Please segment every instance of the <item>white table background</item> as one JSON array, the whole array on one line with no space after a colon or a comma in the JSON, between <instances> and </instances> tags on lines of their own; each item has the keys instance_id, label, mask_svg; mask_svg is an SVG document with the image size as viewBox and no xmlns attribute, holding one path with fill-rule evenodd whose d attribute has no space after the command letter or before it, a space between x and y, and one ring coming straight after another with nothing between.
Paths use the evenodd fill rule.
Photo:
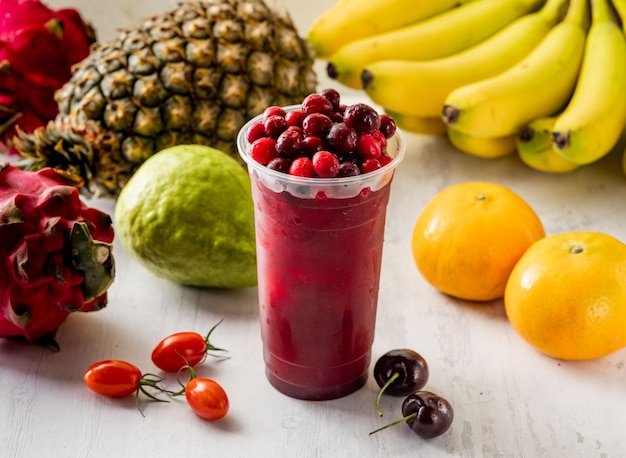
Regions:
<instances>
[{"instance_id":1,"label":"white table background","mask_svg":"<svg viewBox=\"0 0 626 458\"><path fill-rule=\"evenodd\" d=\"M424 204L445 186L472 180L494 181L510 187L529 202L543 221L548 234L574 230L603 231L626 242L625 212L626 180L620 167L621 153L615 152L598 163L564 176L547 175L527 168L514 156L498 160L475 159L453 149L443 137L408 135L407 156L397 171L388 212L374 358L393 348L409 347L421 353L429 362L431 374L427 387L450 400L455 410L454 424L444 436L423 441L403 424L368 438L369 431L399 416L402 398L383 397L384 419L379 419L373 410L377 387L371 376L365 388L347 397L327 402L305 402L286 397L271 388L264 377L255 288L225 291L184 287L155 277L128 257L119 242L115 242L117 277L109 292L109 306L100 312L72 315L57 333L60 353L7 340L0 341L0 457L14 458L155 457L406 457L626 457L626 349L590 362L565 362L543 356L520 339L506 320L502 300L479 304L454 300L435 291L419 275L412 260L410 241L413 225ZM222 317L224 321L214 333L213 343L229 349L230 359L219 363L210 360L198 369L198 374L219 380L230 396L231 410L223 421L207 422L194 415L180 398L168 403L143 402L144 418L136 410L133 397L114 400L97 396L84 386L81 375L92 362L115 357L133 362L146 372L156 372L149 358L154 345L166 335L187 329L204 333ZM72 0L49 0L53 7L76 6L96 27L102 40L112 39L117 28L136 24L141 17L173 7L175 0ZM311 2L281 0L269 4L288 8L303 34L315 16L334 3L330 0ZM88 204L113 214L113 201L91 199ZM319 62L320 88L330 85Z\"/></svg>"}]
</instances>

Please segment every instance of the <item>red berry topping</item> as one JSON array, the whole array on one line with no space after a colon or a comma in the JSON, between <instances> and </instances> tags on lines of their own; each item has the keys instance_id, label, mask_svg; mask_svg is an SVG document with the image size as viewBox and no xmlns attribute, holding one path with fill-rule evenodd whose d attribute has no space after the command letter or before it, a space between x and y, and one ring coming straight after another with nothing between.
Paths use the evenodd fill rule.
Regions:
<instances>
[{"instance_id":1,"label":"red berry topping","mask_svg":"<svg viewBox=\"0 0 626 458\"><path fill-rule=\"evenodd\" d=\"M302 103L302 111L306 114L316 113L329 114L333 112L333 106L331 102L325 97L319 94L314 93L306 96Z\"/></svg>"},{"instance_id":2,"label":"red berry topping","mask_svg":"<svg viewBox=\"0 0 626 458\"><path fill-rule=\"evenodd\" d=\"M267 163L267 168L283 173L288 174L290 167L290 162L286 159L282 157L276 157Z\"/></svg>"},{"instance_id":3,"label":"red berry topping","mask_svg":"<svg viewBox=\"0 0 626 458\"><path fill-rule=\"evenodd\" d=\"M263 137L268 136L262 123L258 122L251 125L246 134L246 138L248 143L252 143L256 140Z\"/></svg>"},{"instance_id":4,"label":"red berry topping","mask_svg":"<svg viewBox=\"0 0 626 458\"><path fill-rule=\"evenodd\" d=\"M356 146L356 150L359 155L364 158L370 157L376 159L381 158L381 150L380 143L371 135L367 134L363 134L358 137Z\"/></svg>"},{"instance_id":5,"label":"red berry topping","mask_svg":"<svg viewBox=\"0 0 626 458\"><path fill-rule=\"evenodd\" d=\"M388 139L392 137L395 133L397 129L396 124L392 117L386 114L382 114L380 117L380 130L384 136Z\"/></svg>"},{"instance_id":6,"label":"red berry topping","mask_svg":"<svg viewBox=\"0 0 626 458\"><path fill-rule=\"evenodd\" d=\"M382 167L386 165L392 161L392 159L389 155L385 154L384 154L378 159Z\"/></svg>"},{"instance_id":7,"label":"red berry topping","mask_svg":"<svg viewBox=\"0 0 626 458\"><path fill-rule=\"evenodd\" d=\"M270 116L276 116L285 117L286 113L284 109L282 107L276 106L270 106L265 109L263 113L262 120L263 124Z\"/></svg>"},{"instance_id":8,"label":"red berry topping","mask_svg":"<svg viewBox=\"0 0 626 458\"><path fill-rule=\"evenodd\" d=\"M263 124L267 133L270 137L277 138L282 132L286 130L287 124L283 116L275 115L267 117Z\"/></svg>"},{"instance_id":9,"label":"red berry topping","mask_svg":"<svg viewBox=\"0 0 626 458\"><path fill-rule=\"evenodd\" d=\"M372 132L368 135L370 135L378 141L381 148L381 151L385 151L387 147L387 139L383 133L379 130L377 130Z\"/></svg>"},{"instance_id":10,"label":"red berry topping","mask_svg":"<svg viewBox=\"0 0 626 458\"><path fill-rule=\"evenodd\" d=\"M302 145L303 151L306 156L313 156L313 154L323 149L324 149L324 142L321 137L310 135L312 136L306 136L302 141Z\"/></svg>"},{"instance_id":11,"label":"red berry topping","mask_svg":"<svg viewBox=\"0 0 626 458\"><path fill-rule=\"evenodd\" d=\"M360 169L363 174L371 172L381 168L381 164L379 160L372 158L369 158L365 159L361 162Z\"/></svg>"},{"instance_id":12,"label":"red berry topping","mask_svg":"<svg viewBox=\"0 0 626 458\"><path fill-rule=\"evenodd\" d=\"M259 139L252 143L250 150L250 157L261 164L265 165L271 160L277 156L276 144L276 140L269 137L264 137Z\"/></svg>"},{"instance_id":13,"label":"red berry topping","mask_svg":"<svg viewBox=\"0 0 626 458\"><path fill-rule=\"evenodd\" d=\"M284 116L288 126L293 126L302 127L303 120L307 115L300 110L293 110L287 112Z\"/></svg>"},{"instance_id":14,"label":"red berry topping","mask_svg":"<svg viewBox=\"0 0 626 458\"><path fill-rule=\"evenodd\" d=\"M296 130L288 129L280 134L276 141L276 149L278 154L286 158L295 158L301 155L302 149L302 135Z\"/></svg>"},{"instance_id":15,"label":"red berry topping","mask_svg":"<svg viewBox=\"0 0 626 458\"><path fill-rule=\"evenodd\" d=\"M358 137L356 131L350 128L344 123L334 123L331 127L326 137L327 142L339 153L348 152L355 149Z\"/></svg>"},{"instance_id":16,"label":"red berry topping","mask_svg":"<svg viewBox=\"0 0 626 458\"><path fill-rule=\"evenodd\" d=\"M312 162L309 158L305 157L299 157L292 162L289 170L289 174L296 176L305 177L314 177L314 170Z\"/></svg>"},{"instance_id":17,"label":"red berry topping","mask_svg":"<svg viewBox=\"0 0 626 458\"><path fill-rule=\"evenodd\" d=\"M311 135L323 137L327 134L331 127L333 122L328 116L320 113L312 113L307 115L303 121L302 127L305 135Z\"/></svg>"},{"instance_id":18,"label":"red berry topping","mask_svg":"<svg viewBox=\"0 0 626 458\"><path fill-rule=\"evenodd\" d=\"M335 89L331 88L326 88L320 92L320 96L321 95L330 101L332 105L334 110L338 109L340 105L340 96L339 92Z\"/></svg>"},{"instance_id":19,"label":"red berry topping","mask_svg":"<svg viewBox=\"0 0 626 458\"><path fill-rule=\"evenodd\" d=\"M333 153L326 151L318 151L313 155L312 159L313 169L316 176L324 178L331 178L336 176L338 172L339 165L339 161L337 157Z\"/></svg>"},{"instance_id":20,"label":"red berry topping","mask_svg":"<svg viewBox=\"0 0 626 458\"><path fill-rule=\"evenodd\" d=\"M344 177L355 176L360 175L360 171L358 166L352 162L344 162L339 165L337 177Z\"/></svg>"},{"instance_id":21,"label":"red berry topping","mask_svg":"<svg viewBox=\"0 0 626 458\"><path fill-rule=\"evenodd\" d=\"M345 124L360 134L365 133L369 133L380 128L380 118L377 112L373 108L366 104L362 103L357 103L347 107L344 112L343 116Z\"/></svg>"}]
</instances>

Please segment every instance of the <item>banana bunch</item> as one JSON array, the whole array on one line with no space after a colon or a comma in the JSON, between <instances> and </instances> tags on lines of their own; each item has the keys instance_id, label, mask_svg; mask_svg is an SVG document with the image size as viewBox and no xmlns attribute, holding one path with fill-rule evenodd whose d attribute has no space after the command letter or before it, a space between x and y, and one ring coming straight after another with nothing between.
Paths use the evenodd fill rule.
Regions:
<instances>
[{"instance_id":1,"label":"banana bunch","mask_svg":"<svg viewBox=\"0 0 626 458\"><path fill-rule=\"evenodd\" d=\"M617 146L626 126L626 0L370 0L366 2L339 0L335 6L316 20L309 31L309 39L321 58L326 59L328 76L349 87L363 89L374 102L384 108L404 130L424 134L445 135L457 149L478 157L497 158L517 152L522 162L536 170L555 173L569 172L601 159ZM626 174L626 149L622 165Z\"/></svg>"}]
</instances>

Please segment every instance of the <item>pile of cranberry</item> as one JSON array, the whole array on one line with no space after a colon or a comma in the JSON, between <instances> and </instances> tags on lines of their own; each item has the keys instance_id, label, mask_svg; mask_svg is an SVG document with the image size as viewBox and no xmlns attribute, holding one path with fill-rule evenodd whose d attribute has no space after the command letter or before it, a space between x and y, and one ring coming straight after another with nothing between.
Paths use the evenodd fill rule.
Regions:
<instances>
[{"instance_id":1,"label":"pile of cranberry","mask_svg":"<svg viewBox=\"0 0 626 458\"><path fill-rule=\"evenodd\" d=\"M396 125L393 119L385 114L379 115L370 105L359 103L347 106L340 103L340 94L334 89L330 88L317 93L308 95L303 101L300 109L287 111L281 107L273 106L266 108L260 122L252 124L246 134L247 140L250 144L250 158L271 169L295 176L329 178L354 176L374 171L389 163L392 159L387 152L387 140L396 133Z\"/></svg>"}]
</instances>

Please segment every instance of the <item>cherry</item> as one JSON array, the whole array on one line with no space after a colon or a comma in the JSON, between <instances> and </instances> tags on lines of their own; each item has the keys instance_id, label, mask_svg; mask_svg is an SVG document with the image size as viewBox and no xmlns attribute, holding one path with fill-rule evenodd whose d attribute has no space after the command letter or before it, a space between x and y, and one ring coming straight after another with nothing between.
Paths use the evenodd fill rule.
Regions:
<instances>
[{"instance_id":1,"label":"cherry","mask_svg":"<svg viewBox=\"0 0 626 458\"><path fill-rule=\"evenodd\" d=\"M358 167L355 163L351 162L342 162L339 166L338 170L337 177L345 177L356 176L361 173Z\"/></svg>"},{"instance_id":2,"label":"cherry","mask_svg":"<svg viewBox=\"0 0 626 458\"><path fill-rule=\"evenodd\" d=\"M267 163L267 168L284 173L288 174L291 165L289 161L283 157L276 157Z\"/></svg>"},{"instance_id":3,"label":"cherry","mask_svg":"<svg viewBox=\"0 0 626 458\"><path fill-rule=\"evenodd\" d=\"M288 158L296 158L302 153L302 135L296 130L288 129L279 135L276 141L276 149L279 155Z\"/></svg>"},{"instance_id":4,"label":"cherry","mask_svg":"<svg viewBox=\"0 0 626 458\"><path fill-rule=\"evenodd\" d=\"M395 122L392 117L386 114L380 115L380 130L387 139L391 138L395 134L397 127Z\"/></svg>"},{"instance_id":5,"label":"cherry","mask_svg":"<svg viewBox=\"0 0 626 458\"><path fill-rule=\"evenodd\" d=\"M337 176L339 167L339 161L337 157L332 153L327 151L318 151L313 155L312 160L313 167L315 175L319 177L326 178L331 178Z\"/></svg>"},{"instance_id":6,"label":"cherry","mask_svg":"<svg viewBox=\"0 0 626 458\"><path fill-rule=\"evenodd\" d=\"M378 359L374 367L373 374L376 381L380 388L376 401L376 409L379 416L382 416L379 406L380 397L384 394L388 394L394 396L404 396L421 389L425 386L429 376L429 368L425 359L418 353L409 349L395 349L387 352Z\"/></svg>"},{"instance_id":7,"label":"cherry","mask_svg":"<svg viewBox=\"0 0 626 458\"><path fill-rule=\"evenodd\" d=\"M346 125L360 134L365 133L369 133L380 128L381 122L379 115L372 107L364 103L357 103L347 107L343 114L343 118Z\"/></svg>"},{"instance_id":8,"label":"cherry","mask_svg":"<svg viewBox=\"0 0 626 458\"><path fill-rule=\"evenodd\" d=\"M309 156L313 156L313 154L324 149L324 143L323 139L317 136L312 135L310 136L306 136L302 141L302 148L305 155Z\"/></svg>"},{"instance_id":9,"label":"cherry","mask_svg":"<svg viewBox=\"0 0 626 458\"><path fill-rule=\"evenodd\" d=\"M358 137L356 132L344 123L334 123L331 127L326 137L327 142L339 153L348 152L355 149Z\"/></svg>"},{"instance_id":10,"label":"cherry","mask_svg":"<svg viewBox=\"0 0 626 458\"><path fill-rule=\"evenodd\" d=\"M323 137L327 134L334 122L327 115L320 113L311 113L304 118L302 125L303 131L305 135L311 135Z\"/></svg>"},{"instance_id":11,"label":"cherry","mask_svg":"<svg viewBox=\"0 0 626 458\"><path fill-rule=\"evenodd\" d=\"M330 101L333 107L333 110L337 110L339 108L340 104L340 96L339 92L335 89L331 88L326 88L321 91L320 94L321 95Z\"/></svg>"},{"instance_id":12,"label":"cherry","mask_svg":"<svg viewBox=\"0 0 626 458\"><path fill-rule=\"evenodd\" d=\"M406 422L413 432L422 438L427 439L439 436L446 432L451 425L454 417L453 409L450 403L444 398L436 394L429 391L418 391L411 394L403 401L402 408L402 418L382 427L370 432L370 435L400 423Z\"/></svg>"},{"instance_id":13,"label":"cherry","mask_svg":"<svg viewBox=\"0 0 626 458\"><path fill-rule=\"evenodd\" d=\"M262 138L258 139L251 145L250 152L250 157L261 164L265 165L271 160L277 156L276 144L276 140L267 136Z\"/></svg>"},{"instance_id":14,"label":"cherry","mask_svg":"<svg viewBox=\"0 0 626 458\"><path fill-rule=\"evenodd\" d=\"M271 115L266 118L263 123L265 130L270 137L276 138L287 128L287 124L284 116L276 115Z\"/></svg>"}]
</instances>

